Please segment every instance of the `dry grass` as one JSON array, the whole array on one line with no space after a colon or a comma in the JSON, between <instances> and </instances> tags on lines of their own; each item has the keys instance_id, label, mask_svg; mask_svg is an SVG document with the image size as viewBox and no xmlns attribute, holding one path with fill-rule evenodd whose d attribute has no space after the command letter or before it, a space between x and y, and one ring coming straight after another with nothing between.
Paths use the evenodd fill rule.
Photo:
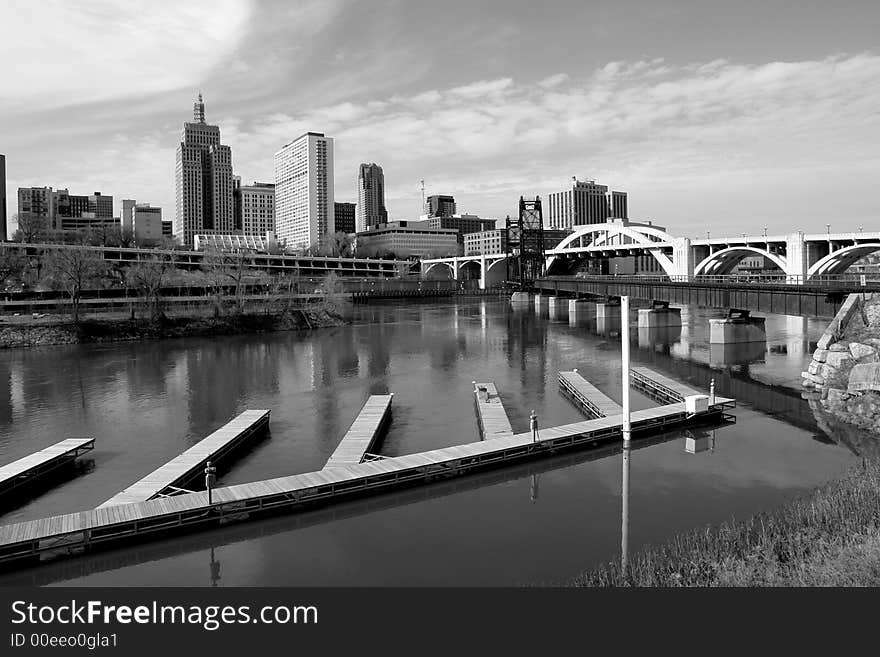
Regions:
<instances>
[{"instance_id":1,"label":"dry grass","mask_svg":"<svg viewBox=\"0 0 880 657\"><path fill-rule=\"evenodd\" d=\"M789 503L771 512L758 515L744 522L731 521L721 525L677 536L665 545L648 548L630 558L629 574L622 576L619 560L583 574L572 583L577 586L873 586L880 584L880 463L865 461L842 478L819 489L809 496Z\"/></svg>"}]
</instances>

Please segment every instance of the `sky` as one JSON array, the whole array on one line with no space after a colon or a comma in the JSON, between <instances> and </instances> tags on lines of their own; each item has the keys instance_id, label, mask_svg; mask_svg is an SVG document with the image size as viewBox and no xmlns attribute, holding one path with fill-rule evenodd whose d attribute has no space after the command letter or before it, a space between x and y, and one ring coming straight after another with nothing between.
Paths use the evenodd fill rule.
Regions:
<instances>
[{"instance_id":1,"label":"sky","mask_svg":"<svg viewBox=\"0 0 880 657\"><path fill-rule=\"evenodd\" d=\"M421 210L421 178L428 194L454 194L460 211L497 219L517 212L519 198L565 190L574 175L628 192L630 218L657 222L679 236L772 232L880 230L880 2L789 0L647 0L449 0L429 2L418 0L2 0L0 13L0 153L6 154L8 213L15 214L18 186L51 186L86 195L96 191L127 198L162 206L166 220L174 217L174 152L198 91L204 94L208 122L220 125L222 141L232 148L234 172L245 182L273 180L273 153L306 130L334 136L336 201L355 201L358 163L375 161L384 168L390 219L416 219Z\"/></svg>"}]
</instances>

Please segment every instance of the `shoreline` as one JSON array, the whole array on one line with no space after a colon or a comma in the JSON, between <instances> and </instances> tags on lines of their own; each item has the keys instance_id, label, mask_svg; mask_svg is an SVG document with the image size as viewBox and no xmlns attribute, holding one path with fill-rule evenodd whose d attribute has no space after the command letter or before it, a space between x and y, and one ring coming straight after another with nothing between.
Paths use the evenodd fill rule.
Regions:
<instances>
[{"instance_id":1,"label":"shoreline","mask_svg":"<svg viewBox=\"0 0 880 657\"><path fill-rule=\"evenodd\" d=\"M312 330L337 327L348 323L341 314L324 308L316 309L299 309L276 313L254 312L216 317L189 315L168 317L156 322L142 318L131 318L87 317L75 325L71 319L57 321L27 322L0 325L0 350L66 345L140 341L186 337L204 337L301 330Z\"/></svg>"},{"instance_id":2,"label":"shoreline","mask_svg":"<svg viewBox=\"0 0 880 657\"><path fill-rule=\"evenodd\" d=\"M718 525L705 527L676 535L664 544L648 547L630 556L627 576L622 575L619 558L578 575L569 585L589 587L705 587L714 586L755 587L780 586L880 586L880 520L876 514L880 504L880 462L864 459L862 464L853 467L840 478L822 486L810 493L743 521L730 520Z\"/></svg>"}]
</instances>

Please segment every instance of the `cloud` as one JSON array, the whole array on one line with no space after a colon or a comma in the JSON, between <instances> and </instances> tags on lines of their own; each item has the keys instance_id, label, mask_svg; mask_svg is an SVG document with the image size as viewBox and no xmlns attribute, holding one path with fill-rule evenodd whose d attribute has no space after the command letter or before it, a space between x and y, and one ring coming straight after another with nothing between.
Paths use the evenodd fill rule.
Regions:
<instances>
[{"instance_id":1,"label":"cloud","mask_svg":"<svg viewBox=\"0 0 880 657\"><path fill-rule=\"evenodd\" d=\"M143 94L193 85L233 51L251 14L252 4L249 0L151 0L149 4L106 0L6 0L3 7L4 19L0 24L0 61L19 63L13 66L4 65L4 83L0 90L0 105L23 107L35 101L57 104L78 104L128 95Z\"/></svg>"}]
</instances>

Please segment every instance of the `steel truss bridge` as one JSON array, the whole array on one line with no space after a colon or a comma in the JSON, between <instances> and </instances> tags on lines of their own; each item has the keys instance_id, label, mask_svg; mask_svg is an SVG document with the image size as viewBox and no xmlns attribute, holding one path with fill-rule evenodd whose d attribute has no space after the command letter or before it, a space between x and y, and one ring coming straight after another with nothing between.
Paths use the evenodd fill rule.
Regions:
<instances>
[{"instance_id":1,"label":"steel truss bridge","mask_svg":"<svg viewBox=\"0 0 880 657\"><path fill-rule=\"evenodd\" d=\"M677 237L651 224L617 220L606 223L579 226L554 248L545 252L547 276L570 274L585 259L651 255L656 260L668 280L687 283L706 277L728 276L740 261L747 257L761 256L778 269L778 277L785 284L803 284L843 274L853 264L864 256L880 249L880 232L864 232L807 234L801 231L789 234L692 239L687 237ZM427 277L436 267L447 267L454 279L479 277L481 288L503 282L505 253L422 260L422 276Z\"/></svg>"}]
</instances>

